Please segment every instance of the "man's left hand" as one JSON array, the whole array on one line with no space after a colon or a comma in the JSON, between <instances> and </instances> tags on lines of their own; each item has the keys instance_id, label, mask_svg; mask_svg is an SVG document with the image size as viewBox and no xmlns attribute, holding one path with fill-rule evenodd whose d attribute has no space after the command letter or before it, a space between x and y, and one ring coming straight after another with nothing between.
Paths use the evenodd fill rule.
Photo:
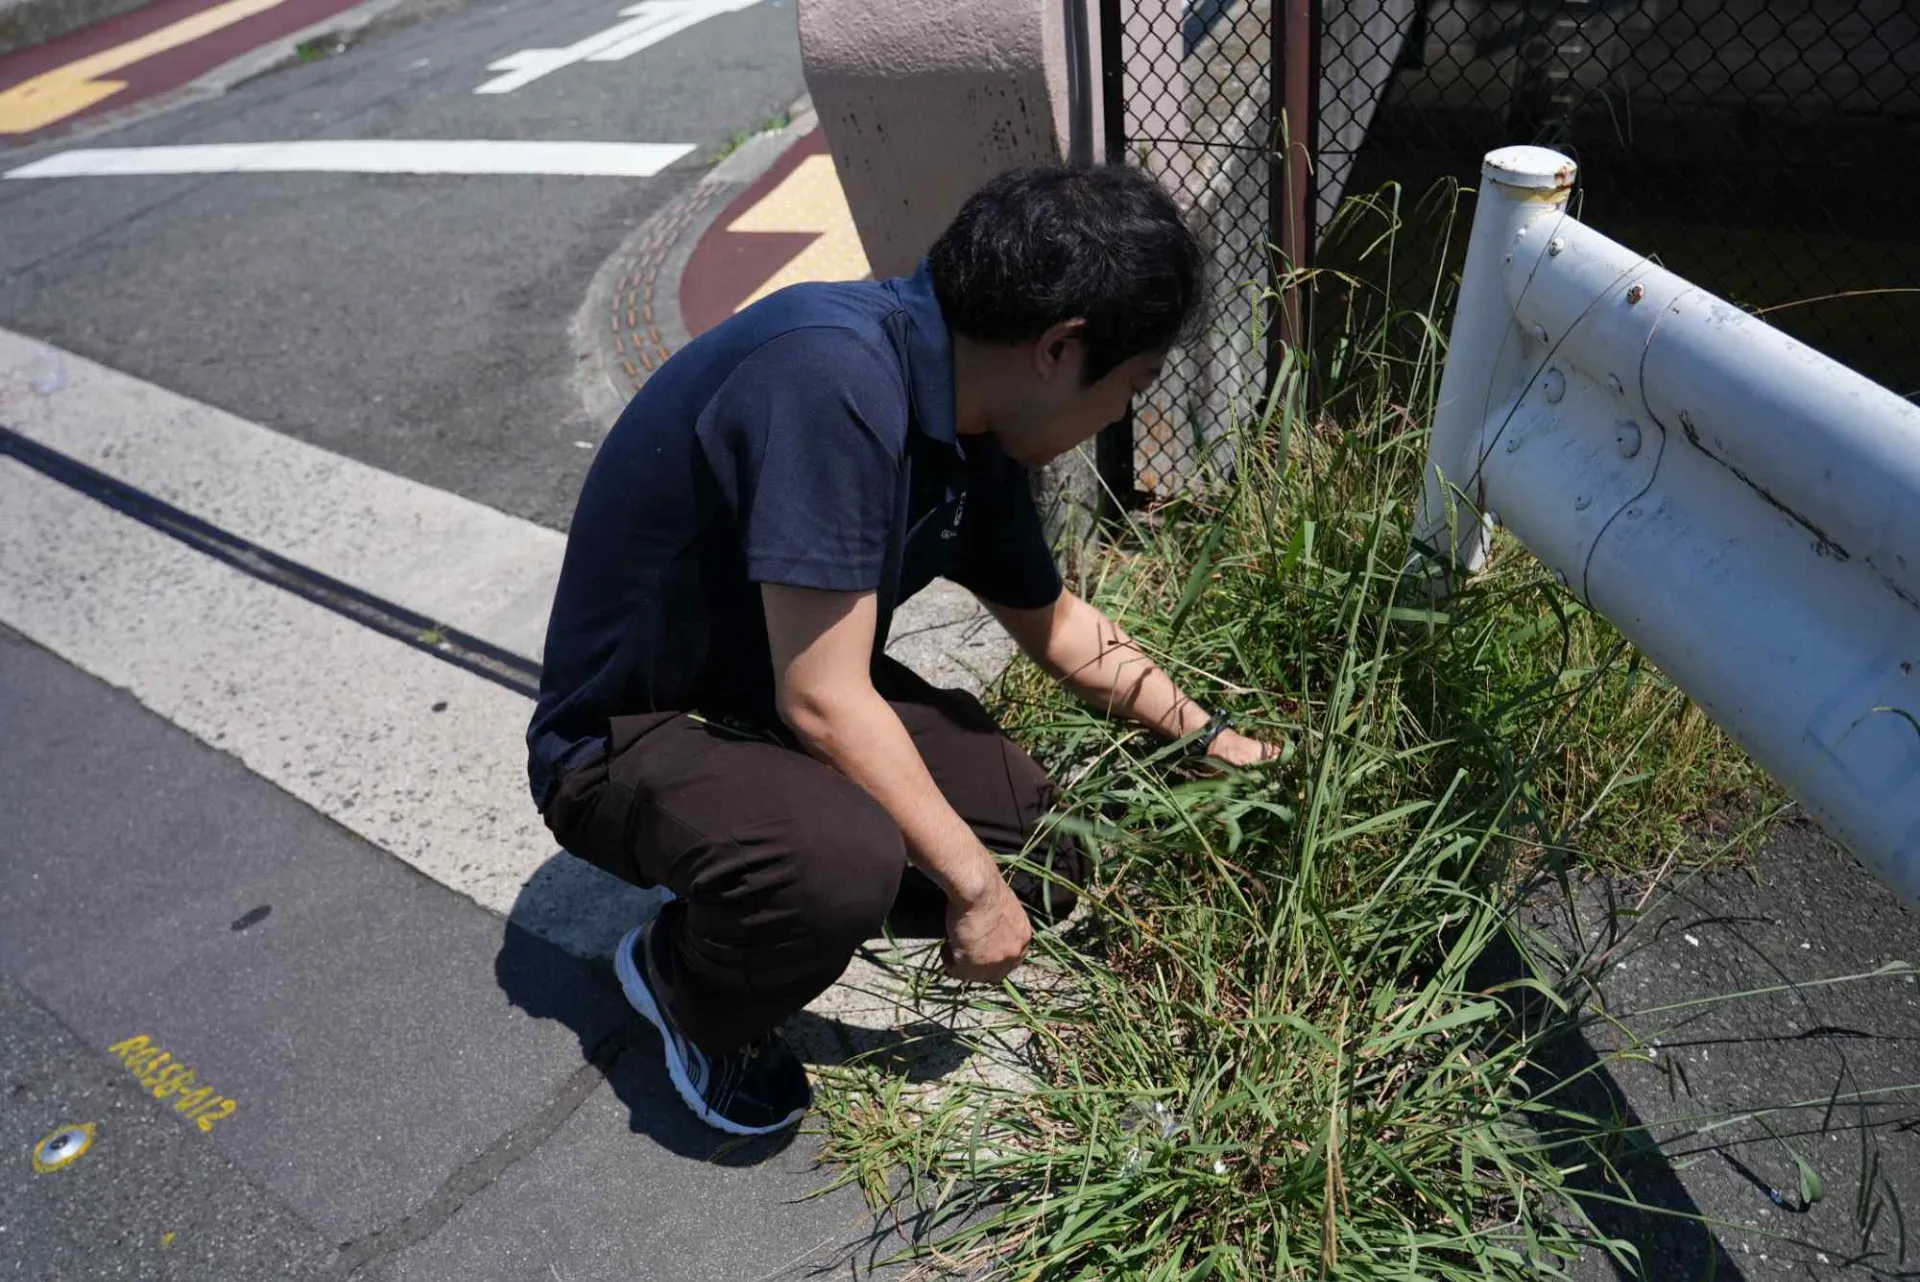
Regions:
<instances>
[{"instance_id":1,"label":"man's left hand","mask_svg":"<svg viewBox=\"0 0 1920 1282\"><path fill-rule=\"evenodd\" d=\"M1231 729L1225 729L1208 746L1207 756L1231 766L1243 768L1257 766L1276 759L1281 755L1278 747L1249 737Z\"/></svg>"}]
</instances>

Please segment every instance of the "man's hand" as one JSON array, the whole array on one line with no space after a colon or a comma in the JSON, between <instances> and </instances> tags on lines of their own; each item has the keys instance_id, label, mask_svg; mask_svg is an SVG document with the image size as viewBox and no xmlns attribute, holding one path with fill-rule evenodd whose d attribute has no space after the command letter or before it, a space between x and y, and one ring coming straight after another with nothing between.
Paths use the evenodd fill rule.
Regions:
<instances>
[{"instance_id":1,"label":"man's hand","mask_svg":"<svg viewBox=\"0 0 1920 1282\"><path fill-rule=\"evenodd\" d=\"M1208 747L1207 756L1231 766L1243 768L1257 766L1276 759L1280 756L1280 749L1275 746L1249 737L1230 729L1224 729L1216 736Z\"/></svg>"},{"instance_id":2,"label":"man's hand","mask_svg":"<svg viewBox=\"0 0 1920 1282\"><path fill-rule=\"evenodd\" d=\"M997 983L1015 969L1030 943L1033 929L1023 906L997 873L983 880L977 896L966 900L950 895L946 917L946 940L941 951L947 972L960 979L984 984Z\"/></svg>"},{"instance_id":3,"label":"man's hand","mask_svg":"<svg viewBox=\"0 0 1920 1282\"><path fill-rule=\"evenodd\" d=\"M1141 651L1115 622L1066 590L1049 606L1021 609L983 602L1029 657L1085 702L1106 713L1125 717L1172 740L1196 734L1209 723L1209 714L1186 695L1166 672ZM1208 746L1208 758L1235 767L1255 766L1279 758L1280 749L1225 728Z\"/></svg>"},{"instance_id":4,"label":"man's hand","mask_svg":"<svg viewBox=\"0 0 1920 1282\"><path fill-rule=\"evenodd\" d=\"M873 688L870 675L878 606L873 593L841 593L762 585L779 713L810 753L834 767L875 798L899 826L911 859L948 897L946 961L953 974L968 981L995 982L1014 969L1032 936L1025 910L1004 881L992 855L943 796L895 711Z\"/></svg>"}]
</instances>

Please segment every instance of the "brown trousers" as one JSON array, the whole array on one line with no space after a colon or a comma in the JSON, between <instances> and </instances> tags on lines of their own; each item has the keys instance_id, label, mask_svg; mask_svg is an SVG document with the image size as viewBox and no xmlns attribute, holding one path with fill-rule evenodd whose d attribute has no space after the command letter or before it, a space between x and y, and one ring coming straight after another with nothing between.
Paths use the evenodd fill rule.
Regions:
<instances>
[{"instance_id":1,"label":"brown trousers","mask_svg":"<svg viewBox=\"0 0 1920 1282\"><path fill-rule=\"evenodd\" d=\"M799 750L783 727L748 733L664 711L612 719L607 754L568 771L545 812L546 822L563 847L626 882L671 888L677 899L667 907L677 980L667 1001L680 1028L709 1054L722 1054L775 1028L837 980L860 945L887 929L902 938L939 938L944 932L945 896L907 861L902 834L881 806L850 780ZM895 709L946 799L992 852L1019 853L1054 801L1054 785L1035 761L1005 737L978 700L965 692L936 690L903 666L886 659L875 669L875 686ZM1009 871L1009 885L1041 925L1069 914L1088 870L1075 841L1058 834L1027 856L1058 880Z\"/></svg>"}]
</instances>

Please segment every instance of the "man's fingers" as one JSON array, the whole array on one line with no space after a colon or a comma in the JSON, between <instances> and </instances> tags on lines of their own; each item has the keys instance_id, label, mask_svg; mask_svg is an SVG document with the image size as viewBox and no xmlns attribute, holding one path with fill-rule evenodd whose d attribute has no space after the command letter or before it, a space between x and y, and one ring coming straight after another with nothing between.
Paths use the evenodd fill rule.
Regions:
<instances>
[{"instance_id":1,"label":"man's fingers","mask_svg":"<svg viewBox=\"0 0 1920 1282\"><path fill-rule=\"evenodd\" d=\"M983 965L955 960L949 950L943 949L944 968L949 975L964 982L984 984L994 984L1006 978L1019 966L1020 958L994 965Z\"/></svg>"}]
</instances>

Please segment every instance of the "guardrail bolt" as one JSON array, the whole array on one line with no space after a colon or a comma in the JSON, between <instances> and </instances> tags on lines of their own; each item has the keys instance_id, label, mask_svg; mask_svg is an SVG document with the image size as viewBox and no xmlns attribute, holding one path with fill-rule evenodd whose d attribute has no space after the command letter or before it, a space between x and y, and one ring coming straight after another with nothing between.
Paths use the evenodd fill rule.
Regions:
<instances>
[{"instance_id":1,"label":"guardrail bolt","mask_svg":"<svg viewBox=\"0 0 1920 1282\"><path fill-rule=\"evenodd\" d=\"M1542 386L1546 400L1550 403L1559 403L1564 397L1566 382L1564 374L1557 369L1549 369L1544 377Z\"/></svg>"},{"instance_id":2,"label":"guardrail bolt","mask_svg":"<svg viewBox=\"0 0 1920 1282\"><path fill-rule=\"evenodd\" d=\"M1645 290L1643 285L1636 283L1629 288L1626 298L1629 305L1637 304L1642 301L1645 295Z\"/></svg>"},{"instance_id":3,"label":"guardrail bolt","mask_svg":"<svg viewBox=\"0 0 1920 1282\"><path fill-rule=\"evenodd\" d=\"M1549 255L1556 257L1560 255L1564 250L1567 243L1563 237L1556 237L1549 241L1548 251Z\"/></svg>"},{"instance_id":4,"label":"guardrail bolt","mask_svg":"<svg viewBox=\"0 0 1920 1282\"><path fill-rule=\"evenodd\" d=\"M1619 424L1616 430L1616 443L1622 457L1628 459L1634 458L1640 452L1642 441L1641 430L1636 422L1626 421Z\"/></svg>"}]
</instances>

